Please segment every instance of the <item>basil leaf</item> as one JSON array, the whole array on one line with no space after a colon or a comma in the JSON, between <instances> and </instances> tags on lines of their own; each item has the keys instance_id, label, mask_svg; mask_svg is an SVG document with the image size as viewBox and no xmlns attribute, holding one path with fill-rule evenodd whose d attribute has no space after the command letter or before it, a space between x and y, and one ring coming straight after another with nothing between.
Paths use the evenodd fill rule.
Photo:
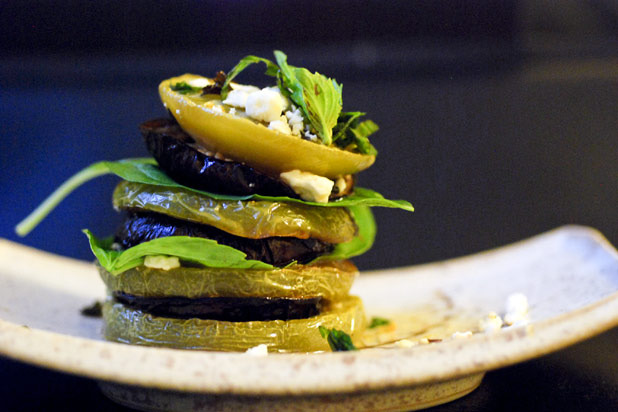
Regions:
<instances>
[{"instance_id":1,"label":"basil leaf","mask_svg":"<svg viewBox=\"0 0 618 412\"><path fill-rule=\"evenodd\" d=\"M122 251L112 249L113 237L99 239L85 228L84 232L88 238L93 253L101 265L109 272L116 275L132 268L142 265L146 256L153 255L175 256L183 260L200 264L208 267L223 268L258 269L272 269L276 267L258 260L246 260L246 254L234 248L219 244L215 240L182 236L173 236L155 239L132 247ZM332 253L315 260L334 260L347 259L362 254L372 246L375 236L376 226L370 208L360 206L349 208L356 221L359 230L357 235L352 241L336 245Z\"/></svg>"},{"instance_id":2,"label":"basil leaf","mask_svg":"<svg viewBox=\"0 0 618 412\"><path fill-rule=\"evenodd\" d=\"M377 230L377 226L370 208L366 206L353 206L348 208L356 222L358 228L358 232L354 239L348 242L337 244L334 249L329 255L317 258L317 260L327 260L348 259L362 254L369 250L373 245Z\"/></svg>"},{"instance_id":3,"label":"basil leaf","mask_svg":"<svg viewBox=\"0 0 618 412\"><path fill-rule=\"evenodd\" d=\"M87 228L84 232L89 240L91 248L101 265L112 274L116 275L134 267L142 265L146 256L155 255L175 256L183 260L200 264L208 267L223 268L262 269L271 269L275 266L259 261L246 259L246 254L234 248L219 244L215 240L183 236L175 236L159 238L137 245L123 251L112 250L108 239L99 240Z\"/></svg>"},{"instance_id":4,"label":"basil leaf","mask_svg":"<svg viewBox=\"0 0 618 412\"><path fill-rule=\"evenodd\" d=\"M389 325L390 324L390 320L384 318L378 317L373 317L370 322L370 325L367 327L370 329L375 328L381 326Z\"/></svg>"},{"instance_id":5,"label":"basil leaf","mask_svg":"<svg viewBox=\"0 0 618 412\"><path fill-rule=\"evenodd\" d=\"M254 195L248 196L237 196L217 194L190 188L177 183L159 169L155 160L151 158L135 158L116 161L103 161L90 165L70 178L53 192L48 198L15 227L16 233L21 236L25 236L31 231L65 198L80 186L97 177L108 174L114 174L123 179L132 182L168 187L181 188L201 194L216 199L239 200L260 200L286 202L294 202L323 207L343 207L362 206L398 208L409 211L414 211L413 207L409 202L402 200L389 200L373 190L357 187L352 195L341 199L326 203L307 202L299 199L284 197Z\"/></svg>"},{"instance_id":6,"label":"basil leaf","mask_svg":"<svg viewBox=\"0 0 618 412\"><path fill-rule=\"evenodd\" d=\"M175 91L181 94L196 93L201 92L203 88L199 87L194 87L183 81L172 85L170 86L171 90Z\"/></svg>"},{"instance_id":7,"label":"basil leaf","mask_svg":"<svg viewBox=\"0 0 618 412\"><path fill-rule=\"evenodd\" d=\"M323 326L319 326L319 331L322 337L326 339L330 347L333 352L340 351L354 351L358 350L352 341L351 337L346 333L342 331L335 329L329 329Z\"/></svg>"},{"instance_id":8,"label":"basil leaf","mask_svg":"<svg viewBox=\"0 0 618 412\"><path fill-rule=\"evenodd\" d=\"M245 57L228 73L225 81L222 87L221 92L221 101L225 100L231 88L230 84L233 79L241 72L247 67L252 64L259 63L265 63L267 67L266 74L273 77L277 76L279 69L273 62L267 59L256 56L251 55Z\"/></svg>"}]
</instances>

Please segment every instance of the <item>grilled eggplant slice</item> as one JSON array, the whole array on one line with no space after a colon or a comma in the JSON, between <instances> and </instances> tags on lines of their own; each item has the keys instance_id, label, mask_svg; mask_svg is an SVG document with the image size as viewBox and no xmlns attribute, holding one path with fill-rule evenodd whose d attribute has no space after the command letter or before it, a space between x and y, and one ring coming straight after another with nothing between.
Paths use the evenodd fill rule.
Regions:
<instances>
[{"instance_id":1,"label":"grilled eggplant slice","mask_svg":"<svg viewBox=\"0 0 618 412\"><path fill-rule=\"evenodd\" d=\"M271 177L255 169L244 164L215 158L214 154L201 152L193 143L193 138L183 131L177 123L171 119L161 118L148 121L140 125L140 130L146 143L148 150L157 161L161 169L172 178L181 184L197 189L217 193L235 195L249 195L258 194L270 196L283 196L298 198L294 191L286 184L277 178Z\"/></svg>"},{"instance_id":2,"label":"grilled eggplant slice","mask_svg":"<svg viewBox=\"0 0 618 412\"><path fill-rule=\"evenodd\" d=\"M139 310L152 315L180 319L188 319L195 318L237 322L301 319L318 315L322 306L322 297L303 298L237 297L224 297L188 298L179 296L154 298L137 296L115 291L112 295L113 299L129 308Z\"/></svg>"},{"instance_id":3,"label":"grilled eggplant slice","mask_svg":"<svg viewBox=\"0 0 618 412\"><path fill-rule=\"evenodd\" d=\"M114 240L126 249L157 238L171 236L183 236L207 238L239 250L246 254L248 259L259 260L280 267L285 266L295 261L302 264L307 263L318 257L331 252L335 248L332 244L311 238L301 239L290 237L272 237L260 239L251 239L234 236L213 227L206 225L198 224L154 213L131 213L117 230Z\"/></svg>"}]
</instances>

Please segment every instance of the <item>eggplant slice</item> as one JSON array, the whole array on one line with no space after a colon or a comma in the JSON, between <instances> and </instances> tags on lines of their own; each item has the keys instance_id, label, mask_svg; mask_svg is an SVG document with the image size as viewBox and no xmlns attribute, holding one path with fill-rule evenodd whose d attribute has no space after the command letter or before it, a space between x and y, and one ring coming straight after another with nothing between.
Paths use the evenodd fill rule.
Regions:
<instances>
[{"instance_id":1,"label":"eggplant slice","mask_svg":"<svg viewBox=\"0 0 618 412\"><path fill-rule=\"evenodd\" d=\"M239 250L246 254L248 259L257 260L280 267L285 266L295 261L301 264L308 263L318 257L331 252L335 248L333 244L311 238L305 239L290 237L272 237L261 239L252 239L235 236L210 226L173 218L165 215L153 213L131 213L115 233L115 242L119 243L123 248L129 248L141 243L162 237L173 236L185 236L206 238L214 240L221 244L229 246Z\"/></svg>"},{"instance_id":2,"label":"eggplant slice","mask_svg":"<svg viewBox=\"0 0 618 412\"><path fill-rule=\"evenodd\" d=\"M183 319L195 318L237 322L252 321L286 320L307 318L318 315L322 307L322 297L300 298L236 297L214 297L200 298L172 297L150 298L132 295L121 292L113 292L112 295L115 301L127 307L141 311L156 316Z\"/></svg>"},{"instance_id":3,"label":"eggplant slice","mask_svg":"<svg viewBox=\"0 0 618 412\"><path fill-rule=\"evenodd\" d=\"M146 143L147 149L157 161L160 168L174 180L188 187L215 193L243 196L257 194L268 196L283 196L293 198L300 198L289 186L278 178L267 175L245 164L227 160L218 159L201 151L195 144L194 139L181 128L173 118L160 118L145 122L140 125L140 130ZM335 185L329 199L334 199L346 196L352 193L356 180L354 175L343 176L346 186L342 191Z\"/></svg>"},{"instance_id":4,"label":"eggplant slice","mask_svg":"<svg viewBox=\"0 0 618 412\"><path fill-rule=\"evenodd\" d=\"M140 125L140 129L149 151L157 161L161 169L173 179L186 186L210 192L233 195L248 195L259 194L269 196L283 196L298 198L297 194L285 183L260 172L246 165L236 162L217 159L213 156L209 156L192 146L194 142L193 138L185 132L181 128L173 119L162 118L148 121Z\"/></svg>"}]
</instances>

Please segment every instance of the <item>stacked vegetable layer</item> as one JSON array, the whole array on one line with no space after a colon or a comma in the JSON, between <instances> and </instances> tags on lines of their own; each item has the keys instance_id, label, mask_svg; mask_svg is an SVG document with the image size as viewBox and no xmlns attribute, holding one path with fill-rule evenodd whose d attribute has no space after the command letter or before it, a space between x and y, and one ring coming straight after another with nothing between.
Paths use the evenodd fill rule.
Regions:
<instances>
[{"instance_id":1,"label":"stacked vegetable layer","mask_svg":"<svg viewBox=\"0 0 618 412\"><path fill-rule=\"evenodd\" d=\"M123 179L113 193L113 206L127 216L113 237L100 239L85 229L110 296L103 307L107 339L126 343L192 349L239 351L263 344L271 351L306 351L327 350L329 346L318 329L336 329L354 337L366 327L361 300L347 294L358 271L347 259L369 250L375 237L375 224L369 206L413 209L406 201L390 201L370 190L354 186L354 175L374 163L375 150L366 137L378 128L371 121L359 122L360 112L341 113L341 87L334 80L288 65L284 55L276 51L277 65L267 60L248 56L227 77L221 73L213 80L189 74L162 82L159 89L164 104L173 117L143 123L141 130L147 146L155 159L131 159L93 164L70 179L17 227L18 234L26 234L63 198L81 184L102 174L113 173ZM230 82L248 63L266 62L269 74L277 78L278 91L238 85ZM264 112L253 115L265 97L280 105L270 121ZM250 98L259 102L250 107Z\"/></svg>"}]
</instances>

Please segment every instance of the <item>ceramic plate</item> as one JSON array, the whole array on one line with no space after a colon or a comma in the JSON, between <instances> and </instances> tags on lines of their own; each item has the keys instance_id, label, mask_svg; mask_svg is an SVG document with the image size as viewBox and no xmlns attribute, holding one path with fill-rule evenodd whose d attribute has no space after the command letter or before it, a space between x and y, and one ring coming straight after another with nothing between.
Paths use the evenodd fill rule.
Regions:
<instances>
[{"instance_id":1,"label":"ceramic plate","mask_svg":"<svg viewBox=\"0 0 618 412\"><path fill-rule=\"evenodd\" d=\"M106 342L101 339L102 320L81 316L80 309L105 296L104 288L92 264L53 255L0 239L0 354L37 365L98 379L104 392L121 403L145 410L288 410L292 406L297 410L403 410L418 409L451 400L470 392L479 384L484 372L545 354L582 340L618 325L618 253L597 231L570 225L515 244L463 258L425 265L363 273L353 287L353 293L362 297L369 317L378 316L392 319L397 328L384 326L381 333L367 336L361 343L368 346L387 344L355 352L254 356L243 353L215 353L140 347ZM507 296L516 292L526 294L530 305L528 324L499 329L489 334L478 331L478 323L491 312L504 313ZM478 332L467 338L452 339L453 332L467 330ZM402 338L407 339L395 345L388 343Z\"/></svg>"}]
</instances>

